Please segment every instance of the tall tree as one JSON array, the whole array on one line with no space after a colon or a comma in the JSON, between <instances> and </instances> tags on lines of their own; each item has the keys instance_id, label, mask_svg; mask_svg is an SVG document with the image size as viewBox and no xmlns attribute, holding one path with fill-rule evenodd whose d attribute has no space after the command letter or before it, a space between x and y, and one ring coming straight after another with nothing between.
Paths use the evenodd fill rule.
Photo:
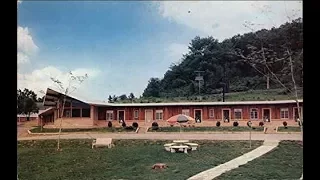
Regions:
<instances>
[{"instance_id":1,"label":"tall tree","mask_svg":"<svg viewBox=\"0 0 320 180\"><path fill-rule=\"evenodd\" d=\"M17 90L17 114L23 114L27 115L27 121L29 121L31 112L32 113L38 113L39 108L38 108L36 104L37 100L37 95L31 90L25 88L22 92L19 88L19 90Z\"/></svg>"},{"instance_id":2,"label":"tall tree","mask_svg":"<svg viewBox=\"0 0 320 180\"><path fill-rule=\"evenodd\" d=\"M144 91L143 93L143 97L159 97L160 95L160 87L161 89L160 79L158 78L151 78L148 83L147 87Z\"/></svg>"}]
</instances>

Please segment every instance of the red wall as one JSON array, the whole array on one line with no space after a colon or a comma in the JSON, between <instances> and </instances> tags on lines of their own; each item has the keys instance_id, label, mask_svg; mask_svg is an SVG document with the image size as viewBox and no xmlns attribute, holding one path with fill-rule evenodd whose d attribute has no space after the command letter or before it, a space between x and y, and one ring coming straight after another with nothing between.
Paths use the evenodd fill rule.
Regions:
<instances>
[{"instance_id":1,"label":"red wall","mask_svg":"<svg viewBox=\"0 0 320 180\"><path fill-rule=\"evenodd\" d=\"M145 120L145 110L148 109L153 110L153 116L155 120L155 114L156 110L163 110L163 119L165 120L175 115L182 113L182 109L189 109L190 116L194 118L194 109L202 109L202 120L210 121L215 120L222 120L222 109L230 109L231 120L235 119L234 118L234 109L242 109L242 120L246 120L250 119L250 108L258 108L258 120L263 119L262 114L262 108L271 108L271 120L280 120L280 108L289 108L289 120L293 120L293 108L297 106L294 102L290 104L265 105L244 105L212 106L168 106L164 107L159 106L149 107L98 107L98 120L106 120L106 110L113 110L114 120L117 120L117 110L125 110L125 120ZM209 109L214 109L214 118L209 118ZM134 118L134 113L135 109L139 111L139 118L137 119ZM301 105L302 108L302 102Z\"/></svg>"}]
</instances>

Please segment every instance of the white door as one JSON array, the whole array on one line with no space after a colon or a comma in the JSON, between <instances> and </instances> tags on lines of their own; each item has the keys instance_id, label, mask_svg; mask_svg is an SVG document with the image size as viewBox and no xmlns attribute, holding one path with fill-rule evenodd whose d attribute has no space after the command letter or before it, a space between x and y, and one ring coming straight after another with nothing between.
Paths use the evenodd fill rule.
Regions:
<instances>
[{"instance_id":1,"label":"white door","mask_svg":"<svg viewBox=\"0 0 320 180\"><path fill-rule=\"evenodd\" d=\"M151 122L153 119L153 110L145 110L145 121L147 122Z\"/></svg>"}]
</instances>

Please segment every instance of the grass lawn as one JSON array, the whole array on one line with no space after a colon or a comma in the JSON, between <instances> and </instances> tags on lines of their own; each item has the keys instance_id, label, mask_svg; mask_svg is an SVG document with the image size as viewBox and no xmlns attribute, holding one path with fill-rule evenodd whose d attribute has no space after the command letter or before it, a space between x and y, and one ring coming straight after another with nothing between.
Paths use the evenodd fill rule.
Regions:
<instances>
[{"instance_id":1,"label":"grass lawn","mask_svg":"<svg viewBox=\"0 0 320 180\"><path fill-rule=\"evenodd\" d=\"M114 140L115 147L110 148L91 149L91 140L61 140L61 146L64 150L60 152L56 152L56 140L40 140L36 141L18 141L18 169L19 179L29 180L44 179L42 180L74 179L81 180L104 179L136 179L147 180L151 179L164 180L172 179L179 180L184 180L202 171L213 167L237 157L261 145L263 141L253 141L253 145L250 150L248 141L192 141L200 144L199 150L190 152L189 154L179 153L171 153L164 150L163 144L169 141L133 140ZM156 170L151 169L152 165L159 162L168 164L168 169Z\"/></svg>"},{"instance_id":2,"label":"grass lawn","mask_svg":"<svg viewBox=\"0 0 320 180\"><path fill-rule=\"evenodd\" d=\"M278 127L278 132L301 132L301 128L300 127L288 126L286 127L288 128L282 127Z\"/></svg>"},{"instance_id":3,"label":"grass lawn","mask_svg":"<svg viewBox=\"0 0 320 180\"><path fill-rule=\"evenodd\" d=\"M303 148L299 141L282 141L277 148L270 152L238 168L225 173L215 179L218 180L252 180L263 179L282 180L286 179L291 180L298 179L301 177L303 164Z\"/></svg>"},{"instance_id":4,"label":"grass lawn","mask_svg":"<svg viewBox=\"0 0 320 180\"><path fill-rule=\"evenodd\" d=\"M228 126L221 127L222 126L218 127L181 127L181 132L193 132L200 131L198 132L215 131L220 131L237 132L246 132L250 131L249 127L239 126L236 127L232 126L226 127ZM148 132L180 132L180 127L159 127L159 129L157 130L152 130L152 128L150 128L149 127ZM255 129L252 129L252 131L259 131L261 132L265 129L262 127L255 127Z\"/></svg>"},{"instance_id":5,"label":"grass lawn","mask_svg":"<svg viewBox=\"0 0 320 180\"><path fill-rule=\"evenodd\" d=\"M120 127L114 127L110 128L106 127L107 128L82 128L66 129L62 129L61 133L62 132L135 132L135 130L131 129L127 129ZM33 133L57 133L59 132L59 128L44 128L43 127L42 132L40 127L33 128L35 129L29 130Z\"/></svg>"}]
</instances>

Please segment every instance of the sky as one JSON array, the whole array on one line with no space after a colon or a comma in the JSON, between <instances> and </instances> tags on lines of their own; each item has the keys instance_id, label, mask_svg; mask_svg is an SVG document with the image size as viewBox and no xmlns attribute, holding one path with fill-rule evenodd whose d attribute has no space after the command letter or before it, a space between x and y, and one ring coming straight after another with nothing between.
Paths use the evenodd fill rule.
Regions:
<instances>
[{"instance_id":1,"label":"sky","mask_svg":"<svg viewBox=\"0 0 320 180\"><path fill-rule=\"evenodd\" d=\"M18 1L17 56L18 89L29 88L41 97L48 87L56 87L51 78L59 79L65 87L68 87L70 76L69 72L76 76L89 75L82 83L72 82L77 88L72 95L87 100L106 101L109 95L118 95L133 93L138 98L146 87L150 78L155 77L162 78L164 74L169 68L171 64L179 62L184 54L188 53L188 46L192 39L197 36L203 37L212 36L220 41L233 36L264 28L269 29L302 16L302 3L298 1L168 1L84 1ZM249 22L256 24L251 29L244 26Z\"/></svg>"}]
</instances>

